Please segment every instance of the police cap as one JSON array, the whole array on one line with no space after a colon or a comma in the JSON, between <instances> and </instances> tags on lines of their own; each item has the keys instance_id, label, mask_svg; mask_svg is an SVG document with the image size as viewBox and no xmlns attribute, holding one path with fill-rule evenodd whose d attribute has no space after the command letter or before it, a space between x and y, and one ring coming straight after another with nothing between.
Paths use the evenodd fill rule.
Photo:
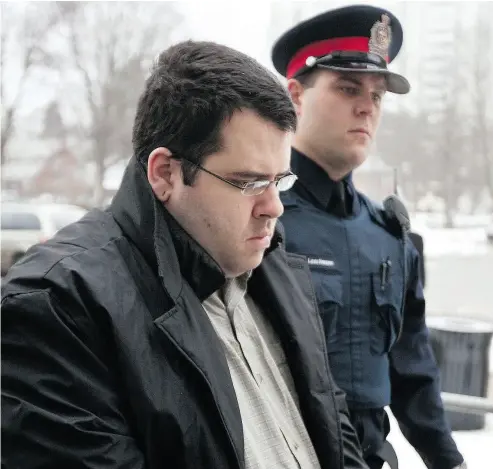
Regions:
<instances>
[{"instance_id":1,"label":"police cap","mask_svg":"<svg viewBox=\"0 0 493 469\"><path fill-rule=\"evenodd\" d=\"M382 8L366 5L353 5L328 11L298 24L283 34L273 46L272 55L273 64L278 72L287 78L295 78L314 69L324 68L336 71L378 73L386 76L388 91L404 95L410 91L410 85L406 78L388 70L388 65L397 55L403 42L403 31L399 20L390 12Z\"/></svg>"}]
</instances>

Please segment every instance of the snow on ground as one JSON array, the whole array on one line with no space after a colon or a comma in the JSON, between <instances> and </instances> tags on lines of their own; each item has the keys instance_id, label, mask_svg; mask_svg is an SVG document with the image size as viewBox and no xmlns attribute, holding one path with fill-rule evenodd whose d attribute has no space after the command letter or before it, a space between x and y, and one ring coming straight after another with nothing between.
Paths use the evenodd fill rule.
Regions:
<instances>
[{"instance_id":1,"label":"snow on ground","mask_svg":"<svg viewBox=\"0 0 493 469\"><path fill-rule=\"evenodd\" d=\"M481 215L471 216L461 215L457 216L455 220L458 228L443 228L443 219L435 214L416 213L411 215L413 230L423 236L424 242L425 257L428 259L449 255L458 255L462 256L481 255L493 251L493 243L488 242L486 235L486 228L492 222L492 216L488 215ZM490 374L493 374L493 342L490 349L490 357L489 362Z\"/></svg>"},{"instance_id":2,"label":"snow on ground","mask_svg":"<svg viewBox=\"0 0 493 469\"><path fill-rule=\"evenodd\" d=\"M460 216L456 218L457 228L449 229L443 228L443 220L435 215L419 213L411 216L413 230L423 236L424 240L425 257L432 262L439 262L434 259L443 256L479 256L493 252L493 244L487 241L486 228L492 221L491 215L479 216ZM468 469L484 469L488 467L493 467L493 414L488 414L486 418L485 429L473 431L455 431L453 436L468 465ZM396 421L389 411L391 418L391 432L388 439L394 446L399 457L400 469L427 469L420 458L401 433ZM490 371L490 389L493 384L493 343L490 349L489 367Z\"/></svg>"},{"instance_id":3,"label":"snow on ground","mask_svg":"<svg viewBox=\"0 0 493 469\"><path fill-rule=\"evenodd\" d=\"M453 432L453 436L460 451L463 455L467 463L468 469L484 469L493 466L493 414L486 416L486 424L484 429L471 431L459 431ZM426 469L426 467L417 453L407 441L402 434L395 419L389 411L391 422L391 431L388 438L394 447L398 456L400 469Z\"/></svg>"},{"instance_id":4,"label":"snow on ground","mask_svg":"<svg viewBox=\"0 0 493 469\"><path fill-rule=\"evenodd\" d=\"M484 229L481 228L443 229L434 228L436 229L425 229L419 232L424 239L424 248L426 257L434 257L451 254L463 255L464 256L485 254L490 248L487 243Z\"/></svg>"},{"instance_id":5,"label":"snow on ground","mask_svg":"<svg viewBox=\"0 0 493 469\"><path fill-rule=\"evenodd\" d=\"M486 253L489 249L493 249L492 245L488 243L486 233L488 224L491 223L491 216L487 215L471 216L458 216L455 220L457 228L443 228L443 220L434 214L415 213L411 215L411 228L424 238L425 257L432 257L453 254L468 256L469 255L478 255Z\"/></svg>"}]
</instances>

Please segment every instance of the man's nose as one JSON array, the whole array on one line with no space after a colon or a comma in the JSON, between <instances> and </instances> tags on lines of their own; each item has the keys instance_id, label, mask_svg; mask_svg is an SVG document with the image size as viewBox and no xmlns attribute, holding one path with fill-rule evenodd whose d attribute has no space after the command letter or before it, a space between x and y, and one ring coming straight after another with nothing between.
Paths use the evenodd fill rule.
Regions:
<instances>
[{"instance_id":1,"label":"man's nose","mask_svg":"<svg viewBox=\"0 0 493 469\"><path fill-rule=\"evenodd\" d=\"M267 217L275 219L280 217L284 213L284 208L279 195L279 191L274 182L272 182L263 193L258 196L258 201L254 208L254 212L253 214L255 218Z\"/></svg>"}]
</instances>

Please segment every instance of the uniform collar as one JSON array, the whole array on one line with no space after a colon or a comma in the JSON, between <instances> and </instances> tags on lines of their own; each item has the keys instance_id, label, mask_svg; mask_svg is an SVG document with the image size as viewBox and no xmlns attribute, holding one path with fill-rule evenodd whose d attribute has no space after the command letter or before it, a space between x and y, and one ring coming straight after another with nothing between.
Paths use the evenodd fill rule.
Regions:
<instances>
[{"instance_id":1,"label":"uniform collar","mask_svg":"<svg viewBox=\"0 0 493 469\"><path fill-rule=\"evenodd\" d=\"M338 183L332 180L322 168L318 164L296 149L292 147L292 156L291 161L292 171L298 176L298 180L295 185L295 190L302 195L307 196L320 206L322 209L326 210ZM352 183L352 172L343 179L347 191L352 198L355 193Z\"/></svg>"}]
</instances>

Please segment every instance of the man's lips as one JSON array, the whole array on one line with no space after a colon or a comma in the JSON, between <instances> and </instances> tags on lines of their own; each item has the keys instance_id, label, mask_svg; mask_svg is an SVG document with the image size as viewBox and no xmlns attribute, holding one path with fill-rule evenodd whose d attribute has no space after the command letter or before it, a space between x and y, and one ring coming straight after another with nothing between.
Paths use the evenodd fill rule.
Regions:
<instances>
[{"instance_id":1,"label":"man's lips","mask_svg":"<svg viewBox=\"0 0 493 469\"><path fill-rule=\"evenodd\" d=\"M253 240L258 239L256 240L260 239L267 238L271 239L273 235L273 233L269 232L264 232L250 238L249 239Z\"/></svg>"},{"instance_id":2,"label":"man's lips","mask_svg":"<svg viewBox=\"0 0 493 469\"><path fill-rule=\"evenodd\" d=\"M355 128L357 129L352 129L348 132L353 133L360 133L365 134L371 138L371 134L370 133L367 129L363 128Z\"/></svg>"}]
</instances>

